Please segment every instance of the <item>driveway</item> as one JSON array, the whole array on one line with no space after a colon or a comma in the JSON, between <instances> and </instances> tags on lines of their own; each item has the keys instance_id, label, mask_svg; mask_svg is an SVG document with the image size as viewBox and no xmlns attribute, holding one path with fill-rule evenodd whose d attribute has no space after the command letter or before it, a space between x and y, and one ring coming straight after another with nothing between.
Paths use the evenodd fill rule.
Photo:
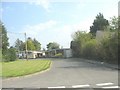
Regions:
<instances>
[{"instance_id":1,"label":"driveway","mask_svg":"<svg viewBox=\"0 0 120 90\"><path fill-rule=\"evenodd\" d=\"M52 60L52 64L51 69L45 72L31 75L24 77L9 79L3 79L2 84L4 89L5 88L107 88L109 87L118 88L118 70L111 68L109 68L99 64L94 64L86 62L82 59L71 58L69 59L50 59Z\"/></svg>"}]
</instances>

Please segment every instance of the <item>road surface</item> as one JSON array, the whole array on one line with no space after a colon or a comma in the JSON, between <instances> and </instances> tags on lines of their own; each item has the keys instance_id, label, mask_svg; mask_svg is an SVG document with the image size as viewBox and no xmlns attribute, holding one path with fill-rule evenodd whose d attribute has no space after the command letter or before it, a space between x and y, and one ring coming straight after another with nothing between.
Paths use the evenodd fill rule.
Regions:
<instances>
[{"instance_id":1,"label":"road surface","mask_svg":"<svg viewBox=\"0 0 120 90\"><path fill-rule=\"evenodd\" d=\"M52 61L52 65L50 69L50 70L47 71L42 73L37 74L24 77L8 79L3 79L2 84L4 89L5 88L107 88L109 87L114 88L118 88L118 70L111 68L106 67L102 65L97 64L93 64L86 62L82 59L78 59L73 58L69 59L51 59Z\"/></svg>"}]
</instances>

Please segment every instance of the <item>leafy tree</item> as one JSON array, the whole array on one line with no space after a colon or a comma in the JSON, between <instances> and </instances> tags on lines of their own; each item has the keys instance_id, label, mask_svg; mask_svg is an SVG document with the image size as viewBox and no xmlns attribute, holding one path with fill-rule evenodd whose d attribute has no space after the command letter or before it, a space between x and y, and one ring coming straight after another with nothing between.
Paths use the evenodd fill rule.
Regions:
<instances>
[{"instance_id":1,"label":"leafy tree","mask_svg":"<svg viewBox=\"0 0 120 90\"><path fill-rule=\"evenodd\" d=\"M96 17L96 19L94 21L92 26L90 26L90 32L94 37L96 34L97 30L103 30L109 25L108 20L105 19L103 15L104 14L99 13Z\"/></svg>"},{"instance_id":2,"label":"leafy tree","mask_svg":"<svg viewBox=\"0 0 120 90\"><path fill-rule=\"evenodd\" d=\"M7 53L4 58L5 58L4 61L7 62L11 61L15 61L17 57L16 58L16 53L15 48L11 47L10 47L7 52Z\"/></svg>"},{"instance_id":3,"label":"leafy tree","mask_svg":"<svg viewBox=\"0 0 120 90\"><path fill-rule=\"evenodd\" d=\"M0 23L0 50L3 50L2 49L2 27ZM2 52L3 51L1 51L1 52Z\"/></svg>"},{"instance_id":4,"label":"leafy tree","mask_svg":"<svg viewBox=\"0 0 120 90\"><path fill-rule=\"evenodd\" d=\"M2 32L2 41L1 39L2 43L2 54L5 55L8 49L9 44L8 41L7 32L5 27L3 23L1 21L0 24L0 32ZM0 38L1 38L1 37L0 36Z\"/></svg>"},{"instance_id":5,"label":"leafy tree","mask_svg":"<svg viewBox=\"0 0 120 90\"><path fill-rule=\"evenodd\" d=\"M118 19L120 19L114 16L113 17L109 19L112 19L108 22L110 22L110 29L113 30L117 30L118 28Z\"/></svg>"},{"instance_id":6,"label":"leafy tree","mask_svg":"<svg viewBox=\"0 0 120 90\"><path fill-rule=\"evenodd\" d=\"M44 49L43 47L43 51L46 51L45 47Z\"/></svg>"},{"instance_id":7,"label":"leafy tree","mask_svg":"<svg viewBox=\"0 0 120 90\"><path fill-rule=\"evenodd\" d=\"M40 50L41 49L41 45L35 38L33 39L30 37L28 37L27 40L27 49L30 50ZM25 50L26 46L26 42L24 42L21 40L17 39L15 42L15 49L16 47L17 51L21 51Z\"/></svg>"},{"instance_id":8,"label":"leafy tree","mask_svg":"<svg viewBox=\"0 0 120 90\"><path fill-rule=\"evenodd\" d=\"M58 43L54 42L49 42L51 43L47 44L47 49L50 50L55 49L59 49L59 45L60 46Z\"/></svg>"},{"instance_id":9,"label":"leafy tree","mask_svg":"<svg viewBox=\"0 0 120 90\"><path fill-rule=\"evenodd\" d=\"M34 37L33 41L35 48L35 50L41 50L41 45Z\"/></svg>"},{"instance_id":10,"label":"leafy tree","mask_svg":"<svg viewBox=\"0 0 120 90\"><path fill-rule=\"evenodd\" d=\"M101 20L104 18L101 14L100 17L102 17L102 19L98 18L97 16L96 19L98 20L94 20L94 24L93 25L95 26L92 26L94 30L95 31L91 31L88 35L88 33L85 33L78 31L74 33L72 38L74 39L71 42L71 48L73 52L73 55L78 57L87 58L95 60L103 61L103 62L118 64L118 52L120 45L118 42L120 41L120 36L119 38L120 33L119 29L120 25L119 26L120 20L120 16L118 19L115 17L113 17L109 23L110 23L109 27L107 23L106 24L105 26L105 21L107 22L107 20L103 19L105 20ZM101 30L104 30L104 37L102 37L102 39L98 41L95 41L97 40L93 38L95 34L98 29L95 28L101 28ZM114 32L111 32L112 31Z\"/></svg>"},{"instance_id":11,"label":"leafy tree","mask_svg":"<svg viewBox=\"0 0 120 90\"><path fill-rule=\"evenodd\" d=\"M25 50L25 43L21 40L17 39L15 42L15 47L17 51L21 51Z\"/></svg>"},{"instance_id":12,"label":"leafy tree","mask_svg":"<svg viewBox=\"0 0 120 90\"><path fill-rule=\"evenodd\" d=\"M84 45L87 41L91 40L92 36L90 33L83 32L79 31L78 31L74 33L72 37L73 39L73 41L71 43L71 48L73 52L74 55L77 56L81 56L82 54L82 49Z\"/></svg>"},{"instance_id":13,"label":"leafy tree","mask_svg":"<svg viewBox=\"0 0 120 90\"><path fill-rule=\"evenodd\" d=\"M120 15L118 18L118 29L120 32Z\"/></svg>"},{"instance_id":14,"label":"leafy tree","mask_svg":"<svg viewBox=\"0 0 120 90\"><path fill-rule=\"evenodd\" d=\"M27 40L27 50L35 50L35 47L33 42L31 38L29 37Z\"/></svg>"}]
</instances>

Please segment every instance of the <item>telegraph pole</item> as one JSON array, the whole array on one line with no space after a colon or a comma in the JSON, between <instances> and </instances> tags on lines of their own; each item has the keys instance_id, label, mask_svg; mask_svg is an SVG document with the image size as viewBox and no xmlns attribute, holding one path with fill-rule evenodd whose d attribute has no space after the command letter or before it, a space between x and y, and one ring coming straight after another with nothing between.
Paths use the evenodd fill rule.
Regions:
<instances>
[{"instance_id":1,"label":"telegraph pole","mask_svg":"<svg viewBox=\"0 0 120 90\"><path fill-rule=\"evenodd\" d=\"M26 32L25 34L25 43L26 41L25 46L25 50L26 56L26 60L28 60L28 58L27 53L28 55L27 48L27 43Z\"/></svg>"}]
</instances>

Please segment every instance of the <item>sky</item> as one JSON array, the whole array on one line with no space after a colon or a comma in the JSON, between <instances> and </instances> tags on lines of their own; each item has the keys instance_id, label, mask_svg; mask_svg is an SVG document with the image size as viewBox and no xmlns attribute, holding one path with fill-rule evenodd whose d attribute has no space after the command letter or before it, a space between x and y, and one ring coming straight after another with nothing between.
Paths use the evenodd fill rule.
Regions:
<instances>
[{"instance_id":1,"label":"sky","mask_svg":"<svg viewBox=\"0 0 120 90\"><path fill-rule=\"evenodd\" d=\"M80 31L84 31L89 32L89 29L93 22L95 18L99 12L103 14L106 19L110 20L110 17L117 16L118 16L118 4L119 0L32 0L2 0L2 1L0 4L0 12L2 13L1 20L4 24L8 32L8 34L10 46L14 45L17 38L24 41L25 39L24 33L26 33L28 38L29 37L35 38L41 43L42 47L42 48L46 48L46 45L50 42L56 42L60 44L60 47L67 48L71 47L70 46L70 42L72 41L72 37L73 33L79 30Z\"/></svg>"}]
</instances>

